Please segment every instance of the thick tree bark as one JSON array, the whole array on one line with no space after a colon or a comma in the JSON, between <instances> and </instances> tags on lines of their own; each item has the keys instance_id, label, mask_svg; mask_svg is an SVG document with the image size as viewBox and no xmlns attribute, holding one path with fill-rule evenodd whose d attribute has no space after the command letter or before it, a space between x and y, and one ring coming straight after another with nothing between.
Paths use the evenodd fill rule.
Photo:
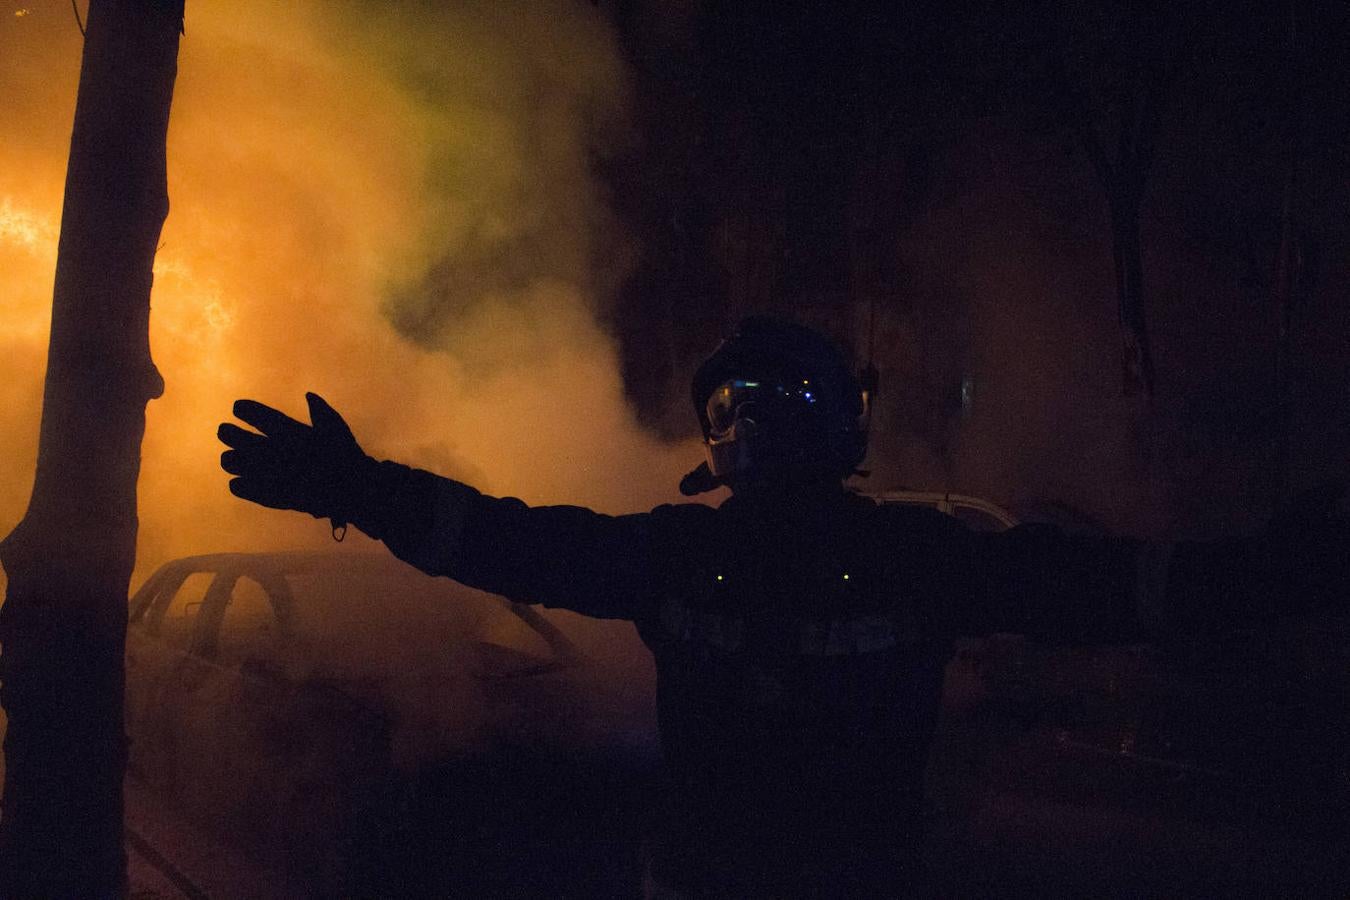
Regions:
<instances>
[{"instance_id":1,"label":"thick tree bark","mask_svg":"<svg viewBox=\"0 0 1350 900\"><path fill-rule=\"evenodd\" d=\"M35 484L26 516L0 546L9 589L0 614L0 696L9 719L0 843L0 885L6 896L101 897L125 894L125 859L122 846L122 785L126 755L123 708L126 607L137 536L136 490L147 401L162 393L163 382L150 357L148 330L152 264L167 209L165 142L182 20L183 0L91 0L66 181Z\"/></svg>"}]
</instances>

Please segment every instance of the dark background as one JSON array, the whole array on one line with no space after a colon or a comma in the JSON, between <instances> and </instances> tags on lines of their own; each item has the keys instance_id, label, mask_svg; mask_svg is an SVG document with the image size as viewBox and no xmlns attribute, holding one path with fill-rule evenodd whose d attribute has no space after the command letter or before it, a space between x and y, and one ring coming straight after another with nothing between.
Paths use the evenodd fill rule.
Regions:
<instances>
[{"instance_id":1,"label":"dark background","mask_svg":"<svg viewBox=\"0 0 1350 900\"><path fill-rule=\"evenodd\" d=\"M606 4L635 77L637 138L625 151L596 161L642 251L606 317L621 340L625 387L643 422L672 437L691 433L684 388L698 359L742 314L765 310L789 313L829 330L862 361L871 351L883 375L873 483L986 493L1014 506L1077 507L1117 527L1202 533L1244 525L1296 489L1343 468L1350 431L1346 290L1349 117L1344 4L985 3L959 2L799 4ZM1118 161L1121 131L1152 115L1152 162L1140 165L1143 302L1156 367L1155 396L1125 396L1108 193L1084 146L1085 126ZM1281 292L1279 255L1287 232L1289 286Z\"/></svg>"}]
</instances>

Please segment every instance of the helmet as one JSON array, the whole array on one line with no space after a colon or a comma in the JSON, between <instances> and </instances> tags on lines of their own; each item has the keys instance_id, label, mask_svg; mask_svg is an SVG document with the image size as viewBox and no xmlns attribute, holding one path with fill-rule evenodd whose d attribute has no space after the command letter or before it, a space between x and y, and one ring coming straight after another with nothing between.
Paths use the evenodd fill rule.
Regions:
<instances>
[{"instance_id":1,"label":"helmet","mask_svg":"<svg viewBox=\"0 0 1350 900\"><path fill-rule=\"evenodd\" d=\"M687 476L681 490L695 494L729 482L736 476L775 468L843 478L854 473L866 453L869 395L851 371L843 353L826 336L793 322L764 315L743 319L695 373L690 394L700 422L708 457L702 477Z\"/></svg>"}]
</instances>

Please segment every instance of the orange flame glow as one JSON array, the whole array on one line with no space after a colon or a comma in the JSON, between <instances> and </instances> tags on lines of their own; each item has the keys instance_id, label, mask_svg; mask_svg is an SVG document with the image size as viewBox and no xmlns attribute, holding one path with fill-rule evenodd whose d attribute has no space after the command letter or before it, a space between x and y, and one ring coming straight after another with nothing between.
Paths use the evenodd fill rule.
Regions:
<instances>
[{"instance_id":1,"label":"orange flame glow","mask_svg":"<svg viewBox=\"0 0 1350 900\"><path fill-rule=\"evenodd\" d=\"M539 502L574 502L622 512L673 498L678 476L698 459L697 446L666 447L639 429L627 410L612 343L595 322L598 288L587 267L606 252L590 223L610 221L587 167L586 122L624 117L623 73L602 20L545 3L466 6L426 24L376 20L367 5L190 2L168 143L170 211L156 265L151 345L168 390L149 406L142 479L140 570L181 553L312 545L329 540L326 527L301 516L256 509L228 495L213 431L237 396L255 397L300 414L305 390L317 390L348 417L367 450L464 478L484 489ZM0 164L0 530L7 533L23 513L32 480L63 179L79 64L80 36L64 5L47 1L0 21L0 92L8 106ZM527 245L549 247L549 265L501 297L469 287L435 301L464 306L453 334L422 336L416 345L394 331L383 309L389 290L466 245L519 248L522 229L533 229ZM450 72L434 102L416 91L417 74L429 67ZM493 264L519 265L507 248Z\"/></svg>"}]
</instances>

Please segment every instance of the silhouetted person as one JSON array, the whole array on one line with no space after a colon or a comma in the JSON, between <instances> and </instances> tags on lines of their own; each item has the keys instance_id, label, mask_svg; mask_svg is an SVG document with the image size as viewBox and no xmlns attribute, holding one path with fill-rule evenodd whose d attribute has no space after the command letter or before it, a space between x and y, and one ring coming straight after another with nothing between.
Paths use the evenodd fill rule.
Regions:
<instances>
[{"instance_id":1,"label":"silhouetted person","mask_svg":"<svg viewBox=\"0 0 1350 900\"><path fill-rule=\"evenodd\" d=\"M1346 583L1347 530L1323 511L1238 541L1165 545L1127 539L1070 537L1048 526L1022 526L1001 534L974 533L934 509L878 504L843 488L866 453L865 396L841 353L819 334L789 322L756 317L745 320L698 370L692 392L709 456L681 485L686 495L726 484L733 495L719 506L671 504L640 514L611 516L572 506L530 507L518 500L491 498L460 482L366 456L337 412L309 393L310 426L254 401L240 400L233 412L261 434L226 423L219 428L232 492L248 501L353 523L417 568L520 601L633 621L655 657L667 788L651 872L656 881L683 896L896 896L912 891L919 857L922 775L938 716L943 672L957 636L1009 631L1059 642L1126 642L1158 633L1299 612L1339 602Z\"/></svg>"}]
</instances>

